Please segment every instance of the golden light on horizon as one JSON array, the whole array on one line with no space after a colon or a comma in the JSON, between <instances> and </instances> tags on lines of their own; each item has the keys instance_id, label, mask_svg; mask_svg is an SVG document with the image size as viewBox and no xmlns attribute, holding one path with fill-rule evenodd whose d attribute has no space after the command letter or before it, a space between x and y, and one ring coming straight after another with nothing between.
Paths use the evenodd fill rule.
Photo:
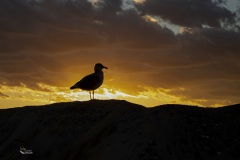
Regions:
<instances>
[{"instance_id":1,"label":"golden light on horizon","mask_svg":"<svg viewBox=\"0 0 240 160\"><path fill-rule=\"evenodd\" d=\"M7 102L11 101L15 102L14 106L11 102L11 106L4 106L4 103L1 104L0 108L19 107L25 101L27 105L37 105L60 102L83 101L87 101L90 99L88 91L83 91L79 89L71 90L67 87L60 87L48 85L41 83L37 83L41 90L36 90L29 88L24 85L12 87L9 87L1 85L0 88L3 93L9 96L5 98L3 102ZM166 89L162 89L160 88L156 89L149 87L143 87L143 91L136 93L126 93L123 91L110 87L106 85L104 85L95 91L95 98L104 100L111 99L126 100L135 103L143 105L147 107L151 107L162 104L169 104L167 103L176 104L183 104L196 105L201 106L201 102L208 101L204 99L197 101L184 100L184 97L171 95L172 90ZM213 107L218 107L223 104L213 105ZM184 90L182 87L180 90Z\"/></svg>"},{"instance_id":2,"label":"golden light on horizon","mask_svg":"<svg viewBox=\"0 0 240 160\"><path fill-rule=\"evenodd\" d=\"M194 97L195 94L199 94L192 86L162 87L153 87L146 83L151 77L144 76L146 68L150 66L142 65L144 71L138 70L133 74L128 72L123 68L122 70L118 70L118 65L114 66L106 62L103 64L110 68L108 70L104 70L105 78L103 85L95 91L95 98L104 100L113 99L126 100L130 102L143 105L147 107L151 107L163 104L184 104L201 106L206 107L219 107L233 103L224 99L216 100L208 99L197 95ZM64 68L59 76L58 74L56 78L50 75L56 85L50 85L44 82L38 83L32 86L22 83L17 86L12 86L5 83L0 84L0 95L1 101L0 108L9 108L30 105L41 105L50 103L78 101L87 101L90 99L89 92L78 89L74 90L70 90L69 87L84 76L92 72L92 65L86 65L88 66L79 67L72 69L62 66ZM162 74L160 79L165 79L164 74ZM127 69L132 68L128 64ZM155 67L151 66L151 70ZM165 82L157 82L161 84ZM164 83L167 84L168 80ZM140 75L140 77L136 76Z\"/></svg>"}]
</instances>

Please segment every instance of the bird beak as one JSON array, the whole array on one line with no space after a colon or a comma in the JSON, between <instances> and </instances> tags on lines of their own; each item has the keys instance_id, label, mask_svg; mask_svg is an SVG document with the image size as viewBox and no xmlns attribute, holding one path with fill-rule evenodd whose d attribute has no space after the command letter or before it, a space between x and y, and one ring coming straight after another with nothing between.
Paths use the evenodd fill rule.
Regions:
<instances>
[{"instance_id":1,"label":"bird beak","mask_svg":"<svg viewBox=\"0 0 240 160\"><path fill-rule=\"evenodd\" d=\"M103 66L103 68L108 69L108 67Z\"/></svg>"}]
</instances>

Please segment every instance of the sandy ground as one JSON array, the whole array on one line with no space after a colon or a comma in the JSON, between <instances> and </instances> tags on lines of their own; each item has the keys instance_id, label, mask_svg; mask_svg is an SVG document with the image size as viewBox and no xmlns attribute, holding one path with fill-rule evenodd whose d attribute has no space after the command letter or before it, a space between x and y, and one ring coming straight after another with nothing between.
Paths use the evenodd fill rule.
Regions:
<instances>
[{"instance_id":1,"label":"sandy ground","mask_svg":"<svg viewBox=\"0 0 240 160\"><path fill-rule=\"evenodd\" d=\"M115 100L94 100L86 102L80 102L60 103L43 106L27 107L0 110L0 160L202 160L240 160L240 105L230 106L216 109L179 105L165 105L152 108L146 108L142 106L123 101ZM19 152L20 148L25 148L24 154Z\"/></svg>"}]
</instances>

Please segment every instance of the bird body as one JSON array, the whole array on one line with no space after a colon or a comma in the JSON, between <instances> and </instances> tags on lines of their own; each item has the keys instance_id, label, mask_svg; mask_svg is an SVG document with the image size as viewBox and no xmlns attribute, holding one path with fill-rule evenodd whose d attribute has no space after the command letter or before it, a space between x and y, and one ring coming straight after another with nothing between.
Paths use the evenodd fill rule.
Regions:
<instances>
[{"instance_id":1,"label":"bird body","mask_svg":"<svg viewBox=\"0 0 240 160\"><path fill-rule=\"evenodd\" d=\"M103 74L99 74L94 73L90 74L84 77L78 82L73 86L69 89L81 88L79 89L90 91L90 90L94 90L98 88L102 85L103 81Z\"/></svg>"},{"instance_id":2,"label":"bird body","mask_svg":"<svg viewBox=\"0 0 240 160\"><path fill-rule=\"evenodd\" d=\"M90 91L89 94L90 92L90 99L92 99L91 96L91 91L93 91L93 100L94 98L94 90L95 90L101 86L103 82L104 78L104 74L102 70L103 68L108 69L108 68L99 63L97 63L94 68L94 73L88 75L84 77L79 81L71 87L69 88L72 89L81 88L79 89Z\"/></svg>"}]
</instances>

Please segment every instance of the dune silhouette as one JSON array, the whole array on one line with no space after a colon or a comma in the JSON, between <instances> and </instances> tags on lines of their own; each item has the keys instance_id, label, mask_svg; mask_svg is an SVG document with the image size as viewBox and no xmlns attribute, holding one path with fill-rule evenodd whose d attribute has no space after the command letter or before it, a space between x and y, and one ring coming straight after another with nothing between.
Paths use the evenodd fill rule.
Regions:
<instances>
[{"instance_id":1,"label":"dune silhouette","mask_svg":"<svg viewBox=\"0 0 240 160\"><path fill-rule=\"evenodd\" d=\"M108 69L108 68L104 66L100 63L96 63L94 69L94 73L88 75L84 77L79 81L71 87L69 88L72 89L80 88L80 89L89 91L90 95L90 99L92 99L91 94L91 90L93 93L93 100L94 98L94 90L95 90L101 86L103 82L104 78L104 75L102 69Z\"/></svg>"},{"instance_id":2,"label":"dune silhouette","mask_svg":"<svg viewBox=\"0 0 240 160\"><path fill-rule=\"evenodd\" d=\"M219 108L203 108L191 106L179 105L164 105L151 108L146 108L143 106L130 103L126 101L114 100L95 100L95 101L59 103L42 106L33 106L0 110L0 160L18 159L45 160L154 160L174 160L178 159L191 160L197 160L201 159L206 160L235 160L240 159L239 151L240 149L240 105L236 105ZM22 154L18 151L20 147L32 152L32 154Z\"/></svg>"}]
</instances>

